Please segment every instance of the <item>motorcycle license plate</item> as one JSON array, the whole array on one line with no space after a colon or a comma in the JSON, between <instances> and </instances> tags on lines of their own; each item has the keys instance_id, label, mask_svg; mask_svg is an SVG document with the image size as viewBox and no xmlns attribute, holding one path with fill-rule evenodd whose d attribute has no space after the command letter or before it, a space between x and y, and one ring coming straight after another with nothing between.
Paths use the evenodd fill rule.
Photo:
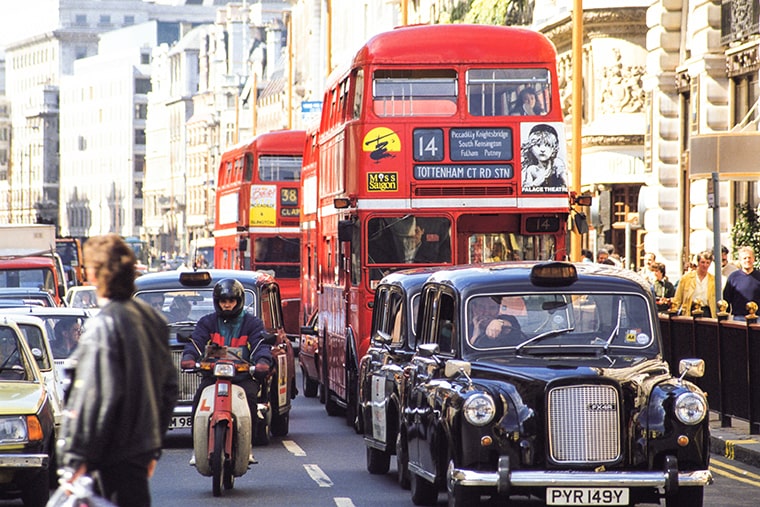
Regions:
<instances>
[{"instance_id":1,"label":"motorcycle license plate","mask_svg":"<svg viewBox=\"0 0 760 507\"><path fill-rule=\"evenodd\" d=\"M546 499L546 504L556 506L617 506L629 504L629 490L626 488L547 488Z\"/></svg>"},{"instance_id":2,"label":"motorcycle license plate","mask_svg":"<svg viewBox=\"0 0 760 507\"><path fill-rule=\"evenodd\" d=\"M192 416L182 416L178 417L172 417L170 427L170 429L174 429L191 428L192 426Z\"/></svg>"}]
</instances>

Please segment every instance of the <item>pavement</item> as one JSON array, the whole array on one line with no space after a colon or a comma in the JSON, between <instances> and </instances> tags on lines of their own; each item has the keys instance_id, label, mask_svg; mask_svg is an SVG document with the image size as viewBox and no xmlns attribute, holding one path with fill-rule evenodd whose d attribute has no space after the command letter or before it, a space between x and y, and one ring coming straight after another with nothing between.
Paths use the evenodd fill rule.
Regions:
<instances>
[{"instance_id":1,"label":"pavement","mask_svg":"<svg viewBox=\"0 0 760 507\"><path fill-rule=\"evenodd\" d=\"M749 431L749 423L735 418L730 418L731 427L723 427L718 412L710 412L710 452L723 456L728 459L733 460L756 467L760 467L760 435L751 435Z\"/></svg>"}]
</instances>

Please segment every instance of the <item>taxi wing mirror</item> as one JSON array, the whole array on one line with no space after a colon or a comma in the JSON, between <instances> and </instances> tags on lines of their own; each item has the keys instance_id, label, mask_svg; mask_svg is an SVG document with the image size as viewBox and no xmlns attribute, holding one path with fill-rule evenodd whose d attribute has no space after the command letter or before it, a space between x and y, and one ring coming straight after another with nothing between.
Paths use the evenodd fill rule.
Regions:
<instances>
[{"instance_id":1,"label":"taxi wing mirror","mask_svg":"<svg viewBox=\"0 0 760 507\"><path fill-rule=\"evenodd\" d=\"M705 368L705 363L703 359L689 358L687 359L683 359L679 361L679 374L680 378L687 376L698 378L704 376Z\"/></svg>"},{"instance_id":2,"label":"taxi wing mirror","mask_svg":"<svg viewBox=\"0 0 760 507\"><path fill-rule=\"evenodd\" d=\"M467 361L453 359L447 360L445 364L444 373L447 378L451 378L455 376L460 373L464 373L465 375L469 377L471 370L471 363Z\"/></svg>"},{"instance_id":3,"label":"taxi wing mirror","mask_svg":"<svg viewBox=\"0 0 760 507\"><path fill-rule=\"evenodd\" d=\"M191 340L191 334L178 333L177 334L176 338L178 342L183 343L189 343Z\"/></svg>"},{"instance_id":4,"label":"taxi wing mirror","mask_svg":"<svg viewBox=\"0 0 760 507\"><path fill-rule=\"evenodd\" d=\"M379 330L377 330L373 336L372 339L376 344L381 345L387 346L392 342L392 338L389 334Z\"/></svg>"},{"instance_id":5,"label":"taxi wing mirror","mask_svg":"<svg viewBox=\"0 0 760 507\"><path fill-rule=\"evenodd\" d=\"M440 352L440 346L436 343L427 343L419 345L418 350L419 356L426 357L432 357Z\"/></svg>"}]
</instances>

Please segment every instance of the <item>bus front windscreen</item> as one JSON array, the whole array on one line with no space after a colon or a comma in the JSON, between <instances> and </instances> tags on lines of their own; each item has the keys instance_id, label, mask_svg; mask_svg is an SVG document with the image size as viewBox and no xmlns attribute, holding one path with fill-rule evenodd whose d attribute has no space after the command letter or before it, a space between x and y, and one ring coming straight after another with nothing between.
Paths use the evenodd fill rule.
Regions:
<instances>
[{"instance_id":1,"label":"bus front windscreen","mask_svg":"<svg viewBox=\"0 0 760 507\"><path fill-rule=\"evenodd\" d=\"M416 216L409 214L401 217L374 217L369 220L367 225L368 237L368 264L439 264L451 262L451 221L445 217Z\"/></svg>"}]
</instances>

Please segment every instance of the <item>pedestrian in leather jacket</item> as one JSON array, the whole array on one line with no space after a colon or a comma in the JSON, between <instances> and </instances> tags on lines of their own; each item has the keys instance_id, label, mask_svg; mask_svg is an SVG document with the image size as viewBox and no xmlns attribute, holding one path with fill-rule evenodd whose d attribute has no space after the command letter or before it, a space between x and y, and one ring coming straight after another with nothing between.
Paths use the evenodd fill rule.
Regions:
<instances>
[{"instance_id":1,"label":"pedestrian in leather jacket","mask_svg":"<svg viewBox=\"0 0 760 507\"><path fill-rule=\"evenodd\" d=\"M254 365L253 379L249 372L238 372L232 381L244 389L251 414L252 427L251 436L255 440L257 421L257 398L259 387L264 381L273 363L270 345L258 344L265 336L264 324L260 318L244 310L245 296L244 289L241 283L235 279L228 278L219 281L214 287L213 296L215 311L202 317L197 323L191 337L191 342L185 345L181 363L181 368L193 368L207 345L212 343L221 346L238 347L243 350L241 357ZM215 384L215 376L208 375L203 377L193 399L193 413L194 415L202 393L207 386ZM252 453L248 461L256 462ZM194 455L189 462L195 464Z\"/></svg>"},{"instance_id":2,"label":"pedestrian in leather jacket","mask_svg":"<svg viewBox=\"0 0 760 507\"><path fill-rule=\"evenodd\" d=\"M135 257L130 247L116 233L91 238L84 244L85 267L88 280L96 280L101 311L90 319L72 358L76 363L71 389L68 393L58 444L60 464L75 471L74 478L86 472L96 479L101 495L120 507L148 507L151 503L148 479L153 474L178 395L177 376L168 343L168 331L165 319L146 303L133 298L135 273Z\"/></svg>"}]
</instances>

